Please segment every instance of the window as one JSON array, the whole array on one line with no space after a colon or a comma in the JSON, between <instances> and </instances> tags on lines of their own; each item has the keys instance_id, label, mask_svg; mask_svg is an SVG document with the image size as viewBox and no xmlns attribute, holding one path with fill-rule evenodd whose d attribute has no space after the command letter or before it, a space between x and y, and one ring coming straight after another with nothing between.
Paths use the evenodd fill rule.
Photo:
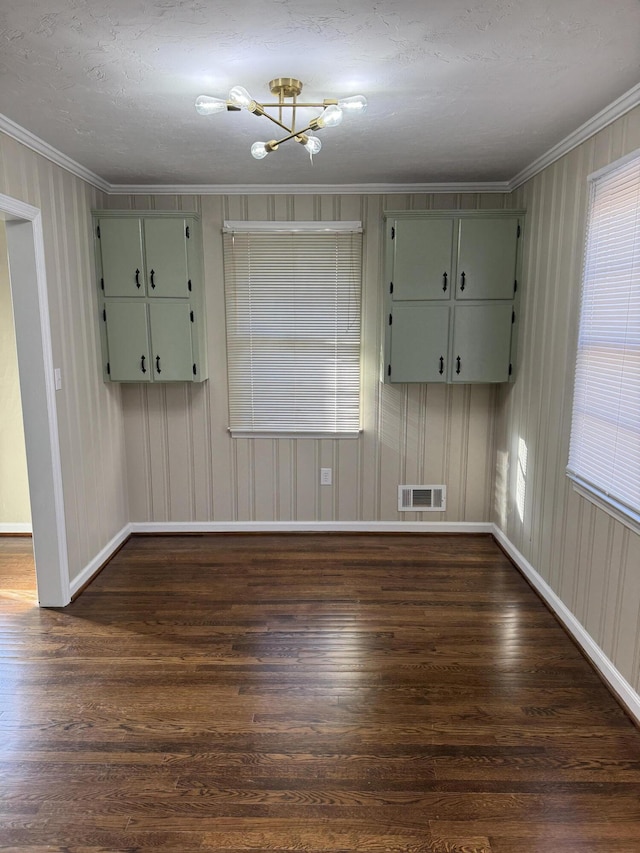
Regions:
<instances>
[{"instance_id":1,"label":"window","mask_svg":"<svg viewBox=\"0 0 640 853\"><path fill-rule=\"evenodd\" d=\"M233 436L249 436L291 434L307 436L358 436L360 427L360 341L362 228L359 222L268 223L226 222L224 229L224 252L230 427Z\"/></svg>"},{"instance_id":2,"label":"window","mask_svg":"<svg viewBox=\"0 0 640 853\"><path fill-rule=\"evenodd\" d=\"M568 473L579 487L633 526L640 523L640 151L593 177L589 209Z\"/></svg>"}]
</instances>

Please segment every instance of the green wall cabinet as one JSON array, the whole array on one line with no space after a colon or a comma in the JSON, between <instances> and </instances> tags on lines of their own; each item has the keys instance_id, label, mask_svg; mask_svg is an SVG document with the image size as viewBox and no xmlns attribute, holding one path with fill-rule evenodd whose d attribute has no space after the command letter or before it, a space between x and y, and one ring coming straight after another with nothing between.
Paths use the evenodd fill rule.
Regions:
<instances>
[{"instance_id":1,"label":"green wall cabinet","mask_svg":"<svg viewBox=\"0 0 640 853\"><path fill-rule=\"evenodd\" d=\"M506 382L512 377L516 344L519 254L524 215L522 211L459 211L449 212L386 212L386 248L385 281L387 303L384 361L384 381L389 382L491 383Z\"/></svg>"},{"instance_id":2,"label":"green wall cabinet","mask_svg":"<svg viewBox=\"0 0 640 853\"><path fill-rule=\"evenodd\" d=\"M393 358L393 373L403 377L402 382L443 382L448 360L448 343L450 307L444 306L397 304L390 316L393 326L391 333L394 339Z\"/></svg>"},{"instance_id":3,"label":"green wall cabinet","mask_svg":"<svg viewBox=\"0 0 640 853\"><path fill-rule=\"evenodd\" d=\"M456 305L454 309L454 318L452 343L451 382L472 383L480 382L497 383L509 381L511 335L513 320L513 309L510 303L487 303L477 305Z\"/></svg>"},{"instance_id":4,"label":"green wall cabinet","mask_svg":"<svg viewBox=\"0 0 640 853\"><path fill-rule=\"evenodd\" d=\"M150 353L147 307L143 302L130 302L114 298L104 305L102 321L108 333L109 355L109 378L113 381L149 381Z\"/></svg>"},{"instance_id":5,"label":"green wall cabinet","mask_svg":"<svg viewBox=\"0 0 640 853\"><path fill-rule=\"evenodd\" d=\"M193 379L193 368L191 330L192 324L190 318L191 310L188 304L162 302L148 305L152 347L152 370L155 381L187 381Z\"/></svg>"},{"instance_id":6,"label":"green wall cabinet","mask_svg":"<svg viewBox=\"0 0 640 853\"><path fill-rule=\"evenodd\" d=\"M102 272L100 280L104 297L133 297L146 294L143 252L142 219L124 219L101 218L97 224L100 235L99 248Z\"/></svg>"},{"instance_id":7,"label":"green wall cabinet","mask_svg":"<svg viewBox=\"0 0 640 853\"><path fill-rule=\"evenodd\" d=\"M519 219L510 215L505 217L472 218L459 220L459 237L457 251L456 299L467 300L487 299L511 300L514 295L514 283L516 272Z\"/></svg>"},{"instance_id":8,"label":"green wall cabinet","mask_svg":"<svg viewBox=\"0 0 640 853\"><path fill-rule=\"evenodd\" d=\"M394 300L441 300L448 290L452 281L454 224L451 218L435 218L430 220L429 226L425 227L424 221L419 219L398 220L395 225L395 236L391 249L393 257L393 268Z\"/></svg>"},{"instance_id":9,"label":"green wall cabinet","mask_svg":"<svg viewBox=\"0 0 640 853\"><path fill-rule=\"evenodd\" d=\"M93 213L104 376L106 381L138 382L202 381L207 378L206 342L202 273L202 243L199 217L195 214L164 212L97 211Z\"/></svg>"}]
</instances>

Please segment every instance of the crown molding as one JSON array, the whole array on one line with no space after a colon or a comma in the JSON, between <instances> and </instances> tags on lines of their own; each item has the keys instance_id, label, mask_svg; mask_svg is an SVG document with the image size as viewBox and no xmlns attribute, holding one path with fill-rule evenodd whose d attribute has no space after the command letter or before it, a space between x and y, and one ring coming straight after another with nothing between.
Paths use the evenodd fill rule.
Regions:
<instances>
[{"instance_id":1,"label":"crown molding","mask_svg":"<svg viewBox=\"0 0 640 853\"><path fill-rule=\"evenodd\" d=\"M513 191L604 128L640 104L640 84L638 84L602 110L550 149L509 181L509 191Z\"/></svg>"},{"instance_id":2,"label":"crown molding","mask_svg":"<svg viewBox=\"0 0 640 853\"><path fill-rule=\"evenodd\" d=\"M387 195L433 193L442 194L510 193L586 140L640 104L640 83L602 110L508 181L395 184L387 183L318 185L314 184L172 184L111 184L5 116L0 113L0 131L100 190L110 195L334 195Z\"/></svg>"},{"instance_id":3,"label":"crown molding","mask_svg":"<svg viewBox=\"0 0 640 853\"><path fill-rule=\"evenodd\" d=\"M0 113L0 130L17 141L100 190L109 194L111 185L102 178L58 150L13 121L6 116Z\"/></svg>"},{"instance_id":4,"label":"crown molding","mask_svg":"<svg viewBox=\"0 0 640 853\"><path fill-rule=\"evenodd\" d=\"M139 184L131 185L110 185L110 194L141 195L149 194L154 195L270 195L280 194L291 195L332 195L337 194L378 195L428 193L502 193L509 192L509 181L499 182L438 183L394 184L389 183L373 184L256 184L242 185L238 184L162 185Z\"/></svg>"}]
</instances>

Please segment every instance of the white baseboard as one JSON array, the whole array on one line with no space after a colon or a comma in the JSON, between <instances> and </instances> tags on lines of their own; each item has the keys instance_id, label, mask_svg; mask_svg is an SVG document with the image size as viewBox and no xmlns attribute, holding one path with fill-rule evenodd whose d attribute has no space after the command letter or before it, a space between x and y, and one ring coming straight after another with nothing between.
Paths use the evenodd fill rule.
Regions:
<instances>
[{"instance_id":1,"label":"white baseboard","mask_svg":"<svg viewBox=\"0 0 640 853\"><path fill-rule=\"evenodd\" d=\"M93 577L118 549L131 533L131 525L127 524L120 530L77 576L70 581L70 590L71 596L75 595L82 587L90 581Z\"/></svg>"},{"instance_id":2,"label":"white baseboard","mask_svg":"<svg viewBox=\"0 0 640 853\"><path fill-rule=\"evenodd\" d=\"M636 722L640 726L640 696L626 680L573 614L535 569L509 540L500 528L496 525L493 532L496 539L518 568L553 611L598 671L609 687Z\"/></svg>"},{"instance_id":3,"label":"white baseboard","mask_svg":"<svg viewBox=\"0 0 640 853\"><path fill-rule=\"evenodd\" d=\"M271 533L280 532L346 532L393 533L494 533L494 525L490 523L452 522L414 522L352 521L347 522L289 521L270 522L266 521L238 522L133 522L130 526L130 533L154 533L160 535L164 533L236 533L259 532Z\"/></svg>"},{"instance_id":4,"label":"white baseboard","mask_svg":"<svg viewBox=\"0 0 640 853\"><path fill-rule=\"evenodd\" d=\"M32 523L0 523L0 535L5 534L32 534Z\"/></svg>"}]
</instances>

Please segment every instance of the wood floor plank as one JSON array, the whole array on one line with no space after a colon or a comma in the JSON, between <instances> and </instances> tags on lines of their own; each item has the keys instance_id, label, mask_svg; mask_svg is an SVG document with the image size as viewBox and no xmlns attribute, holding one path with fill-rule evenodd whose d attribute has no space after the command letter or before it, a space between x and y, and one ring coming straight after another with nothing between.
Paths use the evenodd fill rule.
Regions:
<instances>
[{"instance_id":1,"label":"wood floor plank","mask_svg":"<svg viewBox=\"0 0 640 853\"><path fill-rule=\"evenodd\" d=\"M133 536L80 598L63 610L37 610L29 539L0 537L0 850L18 853L138 853L239 853L243 851L494 853L640 853L640 734L566 634L489 536L303 535Z\"/></svg>"}]
</instances>

